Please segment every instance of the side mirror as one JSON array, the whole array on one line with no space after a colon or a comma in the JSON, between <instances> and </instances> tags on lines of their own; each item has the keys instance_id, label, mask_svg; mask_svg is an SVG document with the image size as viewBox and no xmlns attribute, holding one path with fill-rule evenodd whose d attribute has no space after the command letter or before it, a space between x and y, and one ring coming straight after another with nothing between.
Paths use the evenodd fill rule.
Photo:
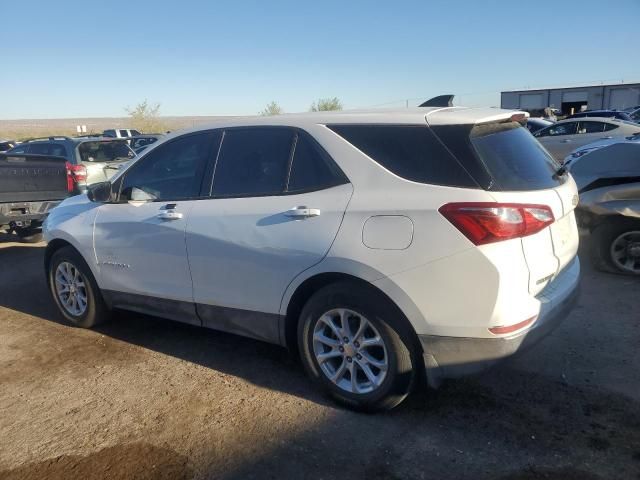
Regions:
<instances>
[{"instance_id":1,"label":"side mirror","mask_svg":"<svg viewBox=\"0 0 640 480\"><path fill-rule=\"evenodd\" d=\"M112 187L111 182L107 181L89 185L87 194L90 201L100 203L105 203L111 200Z\"/></svg>"}]
</instances>

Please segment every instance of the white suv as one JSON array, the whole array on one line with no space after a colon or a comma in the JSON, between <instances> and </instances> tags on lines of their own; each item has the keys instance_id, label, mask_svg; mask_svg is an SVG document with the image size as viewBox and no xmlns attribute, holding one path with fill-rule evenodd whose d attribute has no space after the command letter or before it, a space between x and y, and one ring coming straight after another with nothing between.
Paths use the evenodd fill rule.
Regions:
<instances>
[{"instance_id":1,"label":"white suv","mask_svg":"<svg viewBox=\"0 0 640 480\"><path fill-rule=\"evenodd\" d=\"M76 325L89 328L106 319L111 308L123 308L256 338L298 350L307 372L336 399L352 407L371 410L391 408L401 402L419 380L436 387L440 380L478 371L534 342L559 323L575 300L579 284L578 237L574 213L578 198L575 183L523 126L525 115L496 109L420 108L411 110L304 114L234 120L169 136L156 144L108 183L94 185L87 195L69 198L53 211L45 223L47 275L53 297L63 315Z\"/></svg>"}]
</instances>

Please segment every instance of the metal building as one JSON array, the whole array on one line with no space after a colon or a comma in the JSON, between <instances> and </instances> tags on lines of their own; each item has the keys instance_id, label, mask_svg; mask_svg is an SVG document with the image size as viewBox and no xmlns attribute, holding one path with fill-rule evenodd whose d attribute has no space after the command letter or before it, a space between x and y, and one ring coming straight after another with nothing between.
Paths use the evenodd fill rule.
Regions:
<instances>
[{"instance_id":1,"label":"metal building","mask_svg":"<svg viewBox=\"0 0 640 480\"><path fill-rule=\"evenodd\" d=\"M523 109L530 110L548 107L560 109L566 115L578 112L582 110L607 109L617 109L621 110L630 107L640 105L640 83L618 83L620 84L593 85L574 87L526 90L501 91L501 107L509 109Z\"/></svg>"}]
</instances>

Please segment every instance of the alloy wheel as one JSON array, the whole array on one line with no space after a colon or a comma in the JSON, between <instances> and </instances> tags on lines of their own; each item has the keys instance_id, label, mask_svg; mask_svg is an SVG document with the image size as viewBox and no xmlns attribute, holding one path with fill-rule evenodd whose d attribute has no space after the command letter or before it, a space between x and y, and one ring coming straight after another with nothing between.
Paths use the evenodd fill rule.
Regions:
<instances>
[{"instance_id":1,"label":"alloy wheel","mask_svg":"<svg viewBox=\"0 0 640 480\"><path fill-rule=\"evenodd\" d=\"M55 287L57 296L60 303L69 314L76 317L83 315L87 308L87 291L84 277L78 269L72 264L68 262L61 262L56 269L54 280L55 280Z\"/></svg>"},{"instance_id":2,"label":"alloy wheel","mask_svg":"<svg viewBox=\"0 0 640 480\"><path fill-rule=\"evenodd\" d=\"M315 325L313 333L313 351L317 362L325 376L334 384L349 393L360 394L370 393L380 387L386 376L389 368L389 358L385 343L381 335L369 320L361 314L353 310L340 308L331 310L320 316Z\"/></svg>"}]
</instances>

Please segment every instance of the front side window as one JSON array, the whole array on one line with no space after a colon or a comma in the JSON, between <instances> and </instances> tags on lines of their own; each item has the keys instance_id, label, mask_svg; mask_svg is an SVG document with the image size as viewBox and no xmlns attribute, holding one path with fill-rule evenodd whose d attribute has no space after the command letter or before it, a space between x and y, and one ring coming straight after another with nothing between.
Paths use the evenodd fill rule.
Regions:
<instances>
[{"instance_id":1,"label":"front side window","mask_svg":"<svg viewBox=\"0 0 640 480\"><path fill-rule=\"evenodd\" d=\"M28 145L19 145L12 149L7 153L15 154L19 154L26 153Z\"/></svg>"},{"instance_id":2,"label":"front side window","mask_svg":"<svg viewBox=\"0 0 640 480\"><path fill-rule=\"evenodd\" d=\"M106 130L103 132L103 136L111 137L115 138L117 135L115 130Z\"/></svg>"},{"instance_id":3,"label":"front side window","mask_svg":"<svg viewBox=\"0 0 640 480\"><path fill-rule=\"evenodd\" d=\"M285 189L294 133L291 129L272 127L259 127L255 128L241 128L225 130L214 172L212 191L213 197L257 196L281 194Z\"/></svg>"},{"instance_id":4,"label":"front side window","mask_svg":"<svg viewBox=\"0 0 640 480\"><path fill-rule=\"evenodd\" d=\"M595 121L579 121L578 132L579 134L600 133L604 131L604 123Z\"/></svg>"},{"instance_id":5,"label":"front side window","mask_svg":"<svg viewBox=\"0 0 640 480\"><path fill-rule=\"evenodd\" d=\"M128 131L126 130L121 130L123 129L119 130L120 137L128 137L129 135Z\"/></svg>"},{"instance_id":6,"label":"front side window","mask_svg":"<svg viewBox=\"0 0 640 480\"><path fill-rule=\"evenodd\" d=\"M297 137L287 190L289 192L298 192L316 190L327 188L342 184L347 182L346 178L325 151L307 134L299 132Z\"/></svg>"},{"instance_id":7,"label":"front side window","mask_svg":"<svg viewBox=\"0 0 640 480\"><path fill-rule=\"evenodd\" d=\"M222 134L215 132L205 132L183 136L163 145L133 165L125 174L121 189L121 198L125 200L148 200L155 201L178 200L196 198L200 196L201 185L206 166L213 153L214 145L218 143Z\"/></svg>"}]
</instances>

